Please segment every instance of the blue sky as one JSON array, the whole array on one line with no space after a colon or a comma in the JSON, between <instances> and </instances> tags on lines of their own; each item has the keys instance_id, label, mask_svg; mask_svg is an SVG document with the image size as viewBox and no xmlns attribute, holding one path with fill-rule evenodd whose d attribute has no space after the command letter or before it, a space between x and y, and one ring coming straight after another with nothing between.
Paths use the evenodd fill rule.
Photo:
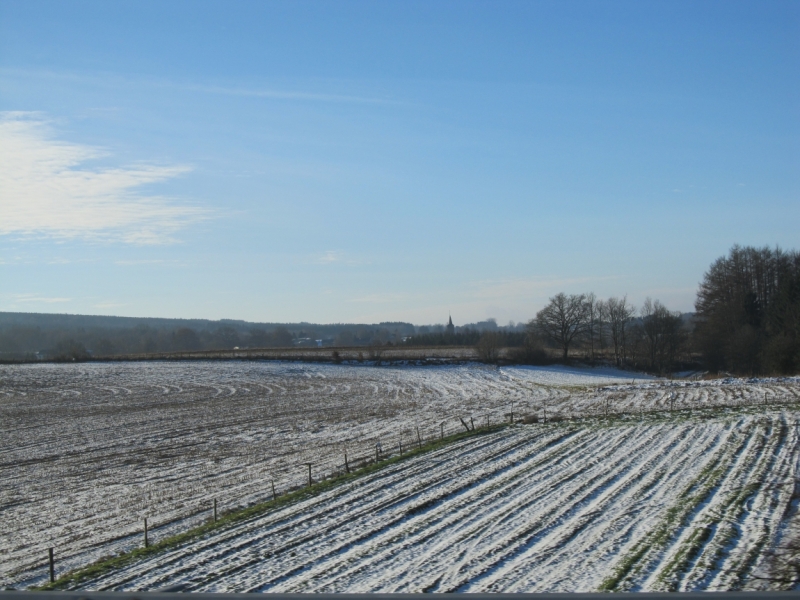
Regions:
<instances>
[{"instance_id":1,"label":"blue sky","mask_svg":"<svg viewBox=\"0 0 800 600\"><path fill-rule=\"evenodd\" d=\"M494 317L500 322L529 320L557 291L626 295L637 305L648 295L677 310L692 310L697 285L709 264L735 244L800 248L800 3L792 2L16 2L0 2L0 310L310 322L444 321L450 311L456 324Z\"/></svg>"}]
</instances>

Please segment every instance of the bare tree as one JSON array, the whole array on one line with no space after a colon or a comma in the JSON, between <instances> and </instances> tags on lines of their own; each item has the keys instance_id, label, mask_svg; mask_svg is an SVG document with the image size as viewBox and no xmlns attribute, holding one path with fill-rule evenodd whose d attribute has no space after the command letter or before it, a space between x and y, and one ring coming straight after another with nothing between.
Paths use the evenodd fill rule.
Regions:
<instances>
[{"instance_id":1,"label":"bare tree","mask_svg":"<svg viewBox=\"0 0 800 600\"><path fill-rule=\"evenodd\" d=\"M481 361L488 363L495 363L499 357L500 345L500 339L496 332L488 331L484 331L481 335L476 346L476 350Z\"/></svg>"},{"instance_id":2,"label":"bare tree","mask_svg":"<svg viewBox=\"0 0 800 600\"><path fill-rule=\"evenodd\" d=\"M568 353L570 345L586 331L587 324L586 295L568 295L560 293L550 299L549 304L537 313L536 319L530 323L554 343L561 347L564 361L568 360Z\"/></svg>"},{"instance_id":3,"label":"bare tree","mask_svg":"<svg viewBox=\"0 0 800 600\"><path fill-rule=\"evenodd\" d=\"M657 300L653 301L648 297L641 308L642 325L650 369L662 373L671 367L677 355L681 340L680 331L681 322L680 313L670 311Z\"/></svg>"},{"instance_id":4,"label":"bare tree","mask_svg":"<svg viewBox=\"0 0 800 600\"><path fill-rule=\"evenodd\" d=\"M586 326L586 336L589 342L590 358L590 363L594 365L595 357L595 344L599 336L600 320L600 309L602 302L598 301L594 293L590 293L585 296Z\"/></svg>"},{"instance_id":5,"label":"bare tree","mask_svg":"<svg viewBox=\"0 0 800 600\"><path fill-rule=\"evenodd\" d=\"M608 327L614 351L615 362L617 366L622 366L627 358L627 345L626 330L630 321L636 313L635 307L627 302L627 297L623 296L621 299L614 297L609 298L604 304L604 318L608 323Z\"/></svg>"}]
</instances>

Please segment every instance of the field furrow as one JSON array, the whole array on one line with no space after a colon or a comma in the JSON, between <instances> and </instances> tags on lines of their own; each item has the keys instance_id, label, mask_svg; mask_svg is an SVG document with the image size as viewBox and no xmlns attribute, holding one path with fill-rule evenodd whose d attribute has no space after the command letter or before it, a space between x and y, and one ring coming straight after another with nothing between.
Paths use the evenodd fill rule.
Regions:
<instances>
[{"instance_id":1,"label":"field furrow","mask_svg":"<svg viewBox=\"0 0 800 600\"><path fill-rule=\"evenodd\" d=\"M0 366L0 585L18 587L45 581L47 547L55 547L59 573L142 545L142 520L148 516L152 541L208 521L213 498L223 512L261 502L305 483L309 461L315 481L343 470L345 451L351 468L392 454L472 425L529 422L468 439L389 467L301 502L244 521L87 583L91 589L151 589L180 583L187 591L567 591L594 590L605 584L616 589L730 589L744 587L785 528L798 464L796 403L800 400L799 379L664 381L608 369L453 366L446 367L362 366L248 362L142 363Z\"/></svg>"}]
</instances>

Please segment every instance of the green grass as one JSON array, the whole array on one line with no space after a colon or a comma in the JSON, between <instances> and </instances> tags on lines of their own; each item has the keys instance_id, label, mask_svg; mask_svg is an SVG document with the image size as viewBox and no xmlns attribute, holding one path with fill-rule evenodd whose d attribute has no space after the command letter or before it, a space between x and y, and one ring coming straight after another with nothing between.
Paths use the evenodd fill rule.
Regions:
<instances>
[{"instance_id":1,"label":"green grass","mask_svg":"<svg viewBox=\"0 0 800 600\"><path fill-rule=\"evenodd\" d=\"M470 432L464 431L422 444L399 455L392 456L382 460L371 462L349 473L339 474L305 487L291 491L274 499L224 514L215 522L209 522L151 544L146 548L142 547L111 557L103 558L92 564L67 573L57 578L53 583L31 588L38 591L70 589L87 581L94 579L138 561L181 546L211 533L241 522L314 497L333 489L396 464L439 449L464 439L490 434L505 429L506 424L477 428Z\"/></svg>"}]
</instances>

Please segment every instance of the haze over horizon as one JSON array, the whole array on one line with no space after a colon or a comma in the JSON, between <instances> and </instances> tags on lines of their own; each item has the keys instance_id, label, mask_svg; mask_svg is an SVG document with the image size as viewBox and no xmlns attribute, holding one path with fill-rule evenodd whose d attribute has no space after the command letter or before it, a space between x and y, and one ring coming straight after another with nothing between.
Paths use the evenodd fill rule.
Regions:
<instances>
[{"instance_id":1,"label":"haze over horizon","mask_svg":"<svg viewBox=\"0 0 800 600\"><path fill-rule=\"evenodd\" d=\"M692 312L698 283L711 263L735 244L800 248L800 5L795 2L401 2L0 2L0 311L317 323L403 321L419 324L443 322L450 312L458 325L487 319L527 321L557 292L627 296L637 306L649 295L677 311Z\"/></svg>"}]
</instances>

